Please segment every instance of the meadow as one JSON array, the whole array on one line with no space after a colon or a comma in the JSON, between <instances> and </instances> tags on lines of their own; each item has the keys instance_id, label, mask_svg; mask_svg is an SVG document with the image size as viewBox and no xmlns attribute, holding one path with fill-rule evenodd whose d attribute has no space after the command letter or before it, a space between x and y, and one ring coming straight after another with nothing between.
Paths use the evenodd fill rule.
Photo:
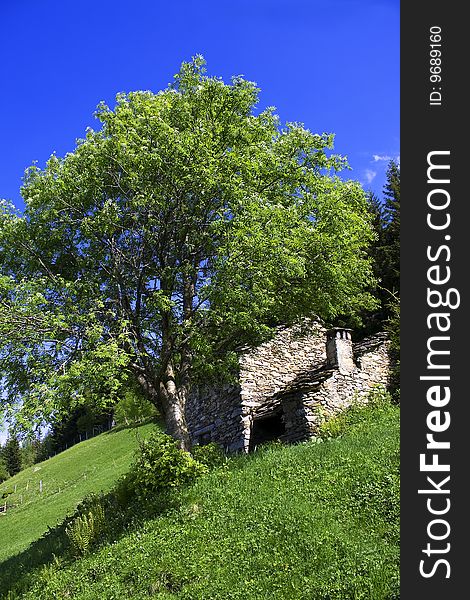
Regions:
<instances>
[{"instance_id":1,"label":"meadow","mask_svg":"<svg viewBox=\"0 0 470 600\"><path fill-rule=\"evenodd\" d=\"M5 598L97 600L154 598L162 600L399 600L399 409L387 402L364 408L355 408L325 429L324 438L292 446L269 443L249 455L229 458L193 484L173 493L164 507L159 503L128 507L133 516L121 528L111 528L98 545L78 558L70 553L61 527L49 532L42 557L38 540L26 549L28 531L31 540L39 535L37 501L25 502L2 519L2 554L11 557L0 566L9 577L0 578L0 590ZM56 470L56 487L71 479L72 464L81 473L67 489L67 500L56 506L54 519L73 507L87 492L111 489L113 481L129 466L136 434L131 430L108 434L81 444L40 466L45 482L50 463ZM93 466L86 451L91 442L97 444L92 455L111 469L92 481ZM9 521L21 536L20 544L10 536ZM27 481L27 472L9 480L9 485ZM105 518L110 524L120 522L108 511ZM122 439L123 453L115 446ZM140 436L149 430L142 427Z\"/></svg>"},{"instance_id":2,"label":"meadow","mask_svg":"<svg viewBox=\"0 0 470 600\"><path fill-rule=\"evenodd\" d=\"M0 498L4 492L12 492L7 498L9 504L15 506L0 516L0 561L3 561L23 551L33 542L42 536L48 529L57 525L89 493L102 491L108 491L115 483L118 478L128 470L138 443L138 439L147 436L155 426L148 424L141 427L110 431L94 438L84 441L45 461L23 470L14 477L0 484Z\"/></svg>"}]
</instances>

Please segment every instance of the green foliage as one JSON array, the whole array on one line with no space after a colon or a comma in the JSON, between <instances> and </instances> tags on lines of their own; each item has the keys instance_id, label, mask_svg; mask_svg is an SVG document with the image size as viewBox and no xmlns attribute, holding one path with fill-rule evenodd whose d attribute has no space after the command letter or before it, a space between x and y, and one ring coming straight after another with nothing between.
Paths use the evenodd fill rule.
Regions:
<instances>
[{"instance_id":1,"label":"green foliage","mask_svg":"<svg viewBox=\"0 0 470 600\"><path fill-rule=\"evenodd\" d=\"M151 403L139 393L132 390L130 390L125 392L124 396L119 400L114 409L114 418L117 424L129 424L138 422L156 416L157 412L155 406Z\"/></svg>"},{"instance_id":2,"label":"green foliage","mask_svg":"<svg viewBox=\"0 0 470 600\"><path fill-rule=\"evenodd\" d=\"M1 483L8 479L10 476L5 463L3 459L0 459L0 483Z\"/></svg>"},{"instance_id":3,"label":"green foliage","mask_svg":"<svg viewBox=\"0 0 470 600\"><path fill-rule=\"evenodd\" d=\"M390 280L389 285L389 289L398 294L400 289L399 285L400 239L400 167L398 163L392 160L388 166L384 191L385 202L384 211L384 215L386 223L384 239L387 249L387 257L390 270L388 275Z\"/></svg>"},{"instance_id":4,"label":"green foliage","mask_svg":"<svg viewBox=\"0 0 470 600\"><path fill-rule=\"evenodd\" d=\"M142 441L136 459L129 473L125 476L123 485L130 493L143 500L191 482L207 471L207 467L192 457L190 453L179 448L176 440L164 433L154 433L148 438Z\"/></svg>"},{"instance_id":5,"label":"green foliage","mask_svg":"<svg viewBox=\"0 0 470 600\"><path fill-rule=\"evenodd\" d=\"M88 552L93 545L97 542L105 527L106 522L104 508L98 496L91 496L82 503L77 509L78 514L66 527L65 531L70 542L72 553L76 556L82 556Z\"/></svg>"},{"instance_id":6,"label":"green foliage","mask_svg":"<svg viewBox=\"0 0 470 600\"><path fill-rule=\"evenodd\" d=\"M27 468L31 466L37 462L38 456L39 450L40 452L41 443L39 439L35 437L28 437L22 442L21 453L21 457L22 469Z\"/></svg>"},{"instance_id":7,"label":"green foliage","mask_svg":"<svg viewBox=\"0 0 470 600\"><path fill-rule=\"evenodd\" d=\"M380 271L381 286L390 294L386 301L390 301L392 296L399 295L400 291L400 166L394 161L390 161L388 166L386 183L384 187L384 203L382 213L382 225L379 238L379 244L377 250L377 260Z\"/></svg>"},{"instance_id":8,"label":"green foliage","mask_svg":"<svg viewBox=\"0 0 470 600\"><path fill-rule=\"evenodd\" d=\"M352 428L360 426L367 427L376 416L382 411L388 411L391 400L390 394L381 387L371 389L366 399L360 402L356 400L346 409L333 416L323 420L319 427L319 436L322 440L337 438L345 434Z\"/></svg>"},{"instance_id":9,"label":"green foliage","mask_svg":"<svg viewBox=\"0 0 470 600\"><path fill-rule=\"evenodd\" d=\"M319 437L324 440L331 438L335 438L340 437L346 430L347 432L348 422L347 415L343 413L339 413L338 415L333 416L326 420L322 422L319 427Z\"/></svg>"},{"instance_id":10,"label":"green foliage","mask_svg":"<svg viewBox=\"0 0 470 600\"><path fill-rule=\"evenodd\" d=\"M96 114L102 128L88 133L64 159L53 155L42 170L34 166L27 171L22 190L26 208L21 216L4 204L0 211L0 357L6 375L0 382L5 394L5 411L13 414L19 427L27 428L84 404L108 410L132 383L139 382L170 424L172 410L192 381L233 376L239 344L254 344L272 334L273 326L315 313L328 320L375 305L368 290L374 280L366 250L373 235L365 195L358 182L342 180L336 173L348 165L343 157L332 154L333 134L316 134L293 122L283 124L271 108L259 111L257 85L236 76L229 84L205 74L204 60L199 56L183 64L172 85L156 94L146 91L119 94L113 109L101 103Z\"/></svg>"},{"instance_id":11,"label":"green foliage","mask_svg":"<svg viewBox=\"0 0 470 600\"><path fill-rule=\"evenodd\" d=\"M10 495L14 494L14 490L11 488L7 488L2 490L1 497L3 500L7 499Z\"/></svg>"},{"instance_id":12,"label":"green foliage","mask_svg":"<svg viewBox=\"0 0 470 600\"><path fill-rule=\"evenodd\" d=\"M389 319L393 318L395 309L394 307L399 298L400 290L400 165L392 160L388 166L386 183L384 187L382 202L372 193L368 198L368 204L375 233L375 239L371 245L369 252L372 262L374 274L378 282L378 286L374 293L379 301L380 305L374 313L369 313L364 317L368 329L375 331L383 328Z\"/></svg>"},{"instance_id":13,"label":"green foliage","mask_svg":"<svg viewBox=\"0 0 470 600\"><path fill-rule=\"evenodd\" d=\"M106 411L92 406L80 405L73 409L67 414L57 414L50 420L50 432L52 449L55 452L61 451L84 438L86 433L91 436L93 433L93 429L109 429L111 417L110 410Z\"/></svg>"},{"instance_id":14,"label":"green foliage","mask_svg":"<svg viewBox=\"0 0 470 600\"><path fill-rule=\"evenodd\" d=\"M202 446L198 445L192 446L191 453L196 460L210 469L212 469L227 463L227 458L223 449L221 446L213 442Z\"/></svg>"},{"instance_id":15,"label":"green foliage","mask_svg":"<svg viewBox=\"0 0 470 600\"><path fill-rule=\"evenodd\" d=\"M39 444L36 460L37 463L42 462L46 460L55 454L57 450L57 446L56 441L52 434L48 433L41 441L40 446Z\"/></svg>"},{"instance_id":16,"label":"green foliage","mask_svg":"<svg viewBox=\"0 0 470 600\"><path fill-rule=\"evenodd\" d=\"M21 457L21 452L20 445L18 439L14 436L10 436L7 441L4 447L3 452L3 458L7 470L10 475L11 476L15 475L20 472L22 468Z\"/></svg>"},{"instance_id":17,"label":"green foliage","mask_svg":"<svg viewBox=\"0 0 470 600\"><path fill-rule=\"evenodd\" d=\"M398 296L389 304L390 315L386 323L386 329L390 338L390 353L391 363L390 386L391 392L395 401L399 402L400 396L400 300Z\"/></svg>"}]
</instances>

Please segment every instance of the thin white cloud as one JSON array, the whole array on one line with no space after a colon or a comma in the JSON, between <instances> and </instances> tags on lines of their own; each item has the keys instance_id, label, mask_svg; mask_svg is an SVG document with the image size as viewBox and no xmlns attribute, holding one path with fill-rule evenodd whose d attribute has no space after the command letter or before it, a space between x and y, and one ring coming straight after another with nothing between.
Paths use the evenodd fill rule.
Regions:
<instances>
[{"instance_id":1,"label":"thin white cloud","mask_svg":"<svg viewBox=\"0 0 470 600\"><path fill-rule=\"evenodd\" d=\"M380 155L374 154L373 156L373 160L374 162L383 161L390 161L391 159L391 157L387 155Z\"/></svg>"},{"instance_id":2,"label":"thin white cloud","mask_svg":"<svg viewBox=\"0 0 470 600\"><path fill-rule=\"evenodd\" d=\"M367 184L370 184L376 176L377 174L377 172L370 169L366 169L364 172L364 176Z\"/></svg>"}]
</instances>

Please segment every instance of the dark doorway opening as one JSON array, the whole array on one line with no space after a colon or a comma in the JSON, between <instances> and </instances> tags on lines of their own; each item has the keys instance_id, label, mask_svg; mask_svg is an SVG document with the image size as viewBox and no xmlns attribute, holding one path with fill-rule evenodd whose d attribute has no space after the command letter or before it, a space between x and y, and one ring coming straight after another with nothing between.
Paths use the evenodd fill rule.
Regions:
<instances>
[{"instance_id":1,"label":"dark doorway opening","mask_svg":"<svg viewBox=\"0 0 470 600\"><path fill-rule=\"evenodd\" d=\"M285 434L285 425L282 412L273 414L253 420L249 448L250 451L254 450L256 446L266 442L276 440Z\"/></svg>"}]
</instances>

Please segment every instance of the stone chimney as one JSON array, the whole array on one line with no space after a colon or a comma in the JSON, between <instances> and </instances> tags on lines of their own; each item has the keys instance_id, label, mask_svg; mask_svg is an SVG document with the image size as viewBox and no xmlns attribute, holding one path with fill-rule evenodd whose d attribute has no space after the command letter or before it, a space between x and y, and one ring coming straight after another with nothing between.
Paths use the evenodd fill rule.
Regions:
<instances>
[{"instance_id":1,"label":"stone chimney","mask_svg":"<svg viewBox=\"0 0 470 600\"><path fill-rule=\"evenodd\" d=\"M351 334L352 329L342 328L334 328L327 331L327 341L326 345L327 361L328 368L338 368L341 373L345 373L350 372L355 369L355 365L354 361Z\"/></svg>"}]
</instances>

